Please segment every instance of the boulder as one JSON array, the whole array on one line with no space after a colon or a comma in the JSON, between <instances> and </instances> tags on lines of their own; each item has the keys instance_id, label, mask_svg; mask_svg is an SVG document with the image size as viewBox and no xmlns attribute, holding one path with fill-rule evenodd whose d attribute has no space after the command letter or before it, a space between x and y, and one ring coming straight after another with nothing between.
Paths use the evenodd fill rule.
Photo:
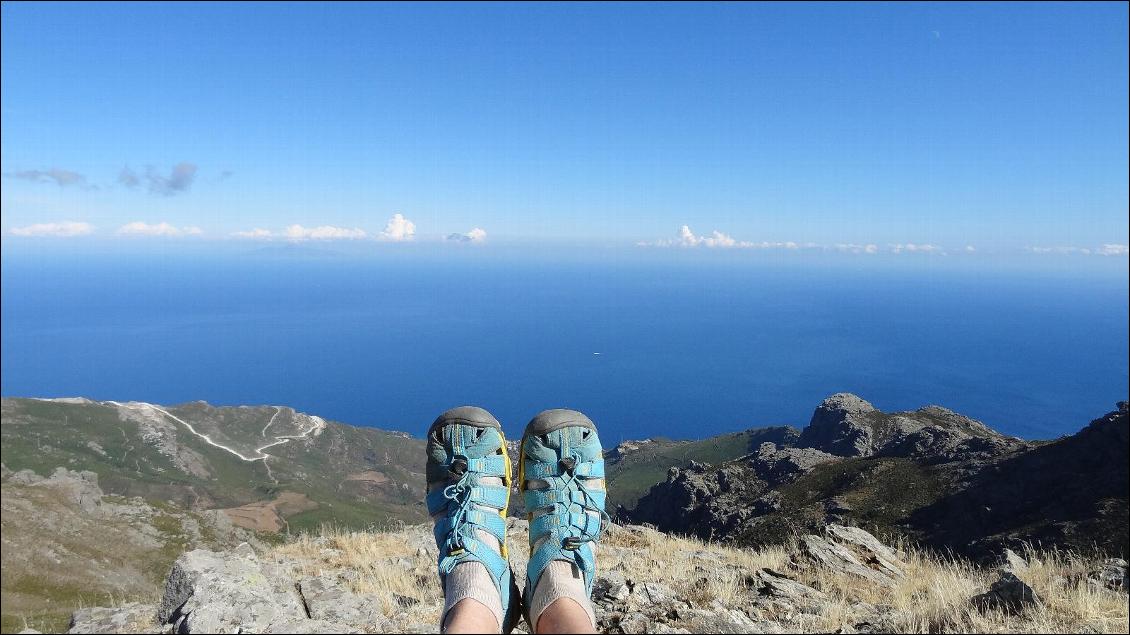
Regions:
<instances>
[{"instance_id":1,"label":"boulder","mask_svg":"<svg viewBox=\"0 0 1130 635\"><path fill-rule=\"evenodd\" d=\"M177 633L266 632L273 626L310 619L294 583L267 576L256 557L231 557L225 554L198 549L183 554L174 564L167 579L163 596L158 607L157 618L161 624L173 624Z\"/></svg>"},{"instance_id":2,"label":"boulder","mask_svg":"<svg viewBox=\"0 0 1130 635\"><path fill-rule=\"evenodd\" d=\"M1092 583L1113 590L1127 592L1130 588L1130 577L1128 577L1128 566L1127 561L1121 558L1112 558L1104 561L1099 568L1091 573L1088 579Z\"/></svg>"},{"instance_id":3,"label":"boulder","mask_svg":"<svg viewBox=\"0 0 1130 635\"><path fill-rule=\"evenodd\" d=\"M380 605L378 598L361 596L352 592L342 581L325 576L304 578L296 586L309 618L335 623L378 625L386 621L379 609Z\"/></svg>"},{"instance_id":4,"label":"boulder","mask_svg":"<svg viewBox=\"0 0 1130 635\"><path fill-rule=\"evenodd\" d=\"M1003 555L1001 568L1019 576L1025 574L1028 570L1030 565L1026 559L1015 552L1011 549L1006 548Z\"/></svg>"},{"instance_id":5,"label":"boulder","mask_svg":"<svg viewBox=\"0 0 1130 635\"><path fill-rule=\"evenodd\" d=\"M1040 605L1042 601L1032 588L1013 573L1006 570L1000 570L998 580L994 582L986 593L971 598L971 603L979 610L997 610L1012 614L1019 614L1031 606Z\"/></svg>"},{"instance_id":6,"label":"boulder","mask_svg":"<svg viewBox=\"0 0 1130 635\"><path fill-rule=\"evenodd\" d=\"M820 566L841 574L859 577L883 586L893 586L896 580L904 576L902 563L894 552L869 533L859 528L828 525L825 538L814 535L803 535L798 544L798 553L794 555L794 563Z\"/></svg>"},{"instance_id":7,"label":"boulder","mask_svg":"<svg viewBox=\"0 0 1130 635\"><path fill-rule=\"evenodd\" d=\"M887 546L878 540L871 534L859 528L834 524L830 524L825 529L826 535L840 544L849 548L866 564L893 578L900 578L904 576L903 565L898 555Z\"/></svg>"},{"instance_id":8,"label":"boulder","mask_svg":"<svg viewBox=\"0 0 1130 635\"><path fill-rule=\"evenodd\" d=\"M621 573L614 571L598 572L593 582L592 599L596 602L618 603L627 600L631 591L627 581Z\"/></svg>"},{"instance_id":9,"label":"boulder","mask_svg":"<svg viewBox=\"0 0 1130 635\"><path fill-rule=\"evenodd\" d=\"M762 568L750 580L752 586L756 587L760 595L787 601L797 605L815 603L827 600L827 596L822 592L800 583L782 574L767 568Z\"/></svg>"}]
</instances>

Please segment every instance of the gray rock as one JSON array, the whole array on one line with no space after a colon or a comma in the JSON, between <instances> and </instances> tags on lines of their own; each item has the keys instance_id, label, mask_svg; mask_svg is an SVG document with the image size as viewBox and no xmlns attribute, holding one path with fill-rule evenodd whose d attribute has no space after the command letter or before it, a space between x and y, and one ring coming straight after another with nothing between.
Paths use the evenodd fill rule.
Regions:
<instances>
[{"instance_id":1,"label":"gray rock","mask_svg":"<svg viewBox=\"0 0 1130 635\"><path fill-rule=\"evenodd\" d=\"M998 580L992 584L988 592L971 598L971 602L978 610L997 610L1012 614L1017 614L1032 606L1042 604L1042 601L1032 588L1010 571L1000 571Z\"/></svg>"},{"instance_id":2,"label":"gray rock","mask_svg":"<svg viewBox=\"0 0 1130 635\"><path fill-rule=\"evenodd\" d=\"M67 633L157 633L159 629L156 619L157 607L149 604L131 603L119 607L109 608L82 608L73 612Z\"/></svg>"},{"instance_id":3,"label":"gray rock","mask_svg":"<svg viewBox=\"0 0 1130 635\"><path fill-rule=\"evenodd\" d=\"M689 634L691 631L664 623L655 623L647 626L646 632L650 634Z\"/></svg>"},{"instance_id":4,"label":"gray rock","mask_svg":"<svg viewBox=\"0 0 1130 635\"><path fill-rule=\"evenodd\" d=\"M622 574L616 571L607 571L609 572L598 573L593 582L593 600L599 602L611 602L616 603L626 601L631 591L626 579Z\"/></svg>"},{"instance_id":5,"label":"gray rock","mask_svg":"<svg viewBox=\"0 0 1130 635\"><path fill-rule=\"evenodd\" d=\"M624 634L633 635L647 633L647 629L653 620L649 617L641 613L630 613L621 617L618 623L620 629Z\"/></svg>"},{"instance_id":6,"label":"gray rock","mask_svg":"<svg viewBox=\"0 0 1130 635\"><path fill-rule=\"evenodd\" d=\"M873 405L857 396L849 393L837 393L825 399L815 411L808 426L802 431L798 444L802 447L815 448L833 454L843 456L868 456L874 453L874 436L871 423L872 416L878 412Z\"/></svg>"},{"instance_id":7,"label":"gray rock","mask_svg":"<svg viewBox=\"0 0 1130 635\"><path fill-rule=\"evenodd\" d=\"M14 484L25 485L32 485L40 482L45 479L30 469L23 469L10 474L9 481Z\"/></svg>"},{"instance_id":8,"label":"gray rock","mask_svg":"<svg viewBox=\"0 0 1130 635\"><path fill-rule=\"evenodd\" d=\"M176 631L184 633L212 633L240 631L266 632L272 625L309 618L292 581L267 576L256 558L233 558L224 554L198 549L184 554L175 562L169 575L157 614L160 624L176 624Z\"/></svg>"},{"instance_id":9,"label":"gray rock","mask_svg":"<svg viewBox=\"0 0 1130 635\"><path fill-rule=\"evenodd\" d=\"M812 535L802 536L798 544L798 552L794 557L794 562L801 565L806 563L818 566L843 574L860 577L883 586L893 586L894 582L893 578L886 574L866 566L851 550L837 543Z\"/></svg>"},{"instance_id":10,"label":"gray rock","mask_svg":"<svg viewBox=\"0 0 1130 635\"><path fill-rule=\"evenodd\" d=\"M781 485L792 481L798 477L811 471L818 465L837 459L834 455L812 448L781 448L772 443L762 443L755 454L749 457L749 464L757 476L773 486Z\"/></svg>"},{"instance_id":11,"label":"gray rock","mask_svg":"<svg viewBox=\"0 0 1130 635\"><path fill-rule=\"evenodd\" d=\"M379 624L386 620L379 610L378 598L366 597L354 593L343 583L339 580L322 576L302 579L297 586L308 616L312 619L345 624Z\"/></svg>"},{"instance_id":12,"label":"gray rock","mask_svg":"<svg viewBox=\"0 0 1130 635\"><path fill-rule=\"evenodd\" d=\"M97 474L91 471L73 471L63 467L58 467L48 478L44 479L27 470L23 470L12 475L10 481L18 483L50 488L60 491L83 511L89 513L96 511L101 503L103 492L99 486Z\"/></svg>"},{"instance_id":13,"label":"gray rock","mask_svg":"<svg viewBox=\"0 0 1130 635\"><path fill-rule=\"evenodd\" d=\"M323 634L348 633L363 633L368 628L372 628L376 625L362 624L347 624L318 619L309 619L304 618L285 620L269 625L263 633L292 634Z\"/></svg>"},{"instance_id":14,"label":"gray rock","mask_svg":"<svg viewBox=\"0 0 1130 635\"><path fill-rule=\"evenodd\" d=\"M1023 444L1008 439L979 422L939 406L927 406L912 412L883 413L868 402L850 393L838 393L824 400L814 413L808 427L804 429L798 441L798 447L814 448L839 456L863 457L875 455L924 458L934 461L951 460L980 453L992 454Z\"/></svg>"},{"instance_id":15,"label":"gray rock","mask_svg":"<svg viewBox=\"0 0 1130 635\"><path fill-rule=\"evenodd\" d=\"M677 624L694 633L760 633L765 632L762 626L752 620L743 612L732 609L711 610L680 608L677 612Z\"/></svg>"},{"instance_id":16,"label":"gray rock","mask_svg":"<svg viewBox=\"0 0 1130 635\"><path fill-rule=\"evenodd\" d=\"M1012 550L1005 548L1003 556L1002 568L1011 572L1019 576L1027 572L1029 568L1029 562L1024 558Z\"/></svg>"},{"instance_id":17,"label":"gray rock","mask_svg":"<svg viewBox=\"0 0 1130 635\"><path fill-rule=\"evenodd\" d=\"M798 605L825 601L828 597L822 592L800 583L782 574L764 567L753 576L752 585L756 587L760 595L772 597L792 602Z\"/></svg>"},{"instance_id":18,"label":"gray rock","mask_svg":"<svg viewBox=\"0 0 1130 635\"><path fill-rule=\"evenodd\" d=\"M658 582L646 582L636 587L632 592L638 594L647 599L647 601L656 606L666 604L676 600L677 595L671 587Z\"/></svg>"},{"instance_id":19,"label":"gray rock","mask_svg":"<svg viewBox=\"0 0 1130 635\"><path fill-rule=\"evenodd\" d=\"M896 553L877 539L871 534L859 528L834 524L830 524L825 529L826 535L841 545L848 547L865 563L884 574L894 578L900 578L904 576L900 559Z\"/></svg>"},{"instance_id":20,"label":"gray rock","mask_svg":"<svg viewBox=\"0 0 1130 635\"><path fill-rule=\"evenodd\" d=\"M1089 577L1089 581L1096 584L1112 590L1119 590L1125 592L1130 590L1130 577L1128 577L1128 565L1126 560L1119 558L1112 558L1104 561L1097 570L1093 571Z\"/></svg>"}]
</instances>

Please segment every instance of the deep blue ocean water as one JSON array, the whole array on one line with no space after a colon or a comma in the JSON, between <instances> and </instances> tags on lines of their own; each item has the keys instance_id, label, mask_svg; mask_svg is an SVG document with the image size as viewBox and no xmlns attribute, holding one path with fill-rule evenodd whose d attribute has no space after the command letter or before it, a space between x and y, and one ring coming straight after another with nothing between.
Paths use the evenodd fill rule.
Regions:
<instances>
[{"instance_id":1,"label":"deep blue ocean water","mask_svg":"<svg viewBox=\"0 0 1130 635\"><path fill-rule=\"evenodd\" d=\"M805 264L677 258L594 259L428 258L161 257L152 255L45 258L4 257L2 281L2 394L6 396L73 396L170 404L199 399L216 404L282 404L344 422L421 433L442 409L465 403L487 406L515 435L535 412L552 406L582 409L600 425L604 443L651 436L693 438L764 425L805 425L820 400L836 391L853 391L887 411L941 404L1011 434L1038 439L1070 433L1114 407L1128 392L1128 299L1126 274L1110 272L932 267L887 263L864 267L830 261Z\"/></svg>"}]
</instances>

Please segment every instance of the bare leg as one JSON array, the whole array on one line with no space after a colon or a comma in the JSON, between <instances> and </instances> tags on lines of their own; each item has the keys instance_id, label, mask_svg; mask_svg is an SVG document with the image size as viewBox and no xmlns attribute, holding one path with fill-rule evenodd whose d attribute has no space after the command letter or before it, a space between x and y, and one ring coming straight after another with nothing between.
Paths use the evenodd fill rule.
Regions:
<instances>
[{"instance_id":1,"label":"bare leg","mask_svg":"<svg viewBox=\"0 0 1130 635\"><path fill-rule=\"evenodd\" d=\"M463 633L499 633L501 629L493 612L481 603L473 599L468 598L458 602L447 614L443 632L452 634ZM586 626L589 620L585 615Z\"/></svg>"},{"instance_id":2,"label":"bare leg","mask_svg":"<svg viewBox=\"0 0 1130 635\"><path fill-rule=\"evenodd\" d=\"M537 621L535 632L540 634L577 633L595 633L588 614L576 601L568 598L561 598L549 605L541 614Z\"/></svg>"}]
</instances>

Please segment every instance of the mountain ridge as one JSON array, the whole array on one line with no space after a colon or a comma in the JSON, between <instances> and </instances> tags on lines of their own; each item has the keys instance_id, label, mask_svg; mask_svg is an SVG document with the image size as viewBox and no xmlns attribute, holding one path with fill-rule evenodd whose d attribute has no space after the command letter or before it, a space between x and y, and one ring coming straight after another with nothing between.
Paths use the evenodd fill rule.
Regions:
<instances>
[{"instance_id":1,"label":"mountain ridge","mask_svg":"<svg viewBox=\"0 0 1130 635\"><path fill-rule=\"evenodd\" d=\"M42 615L51 628L63 628L73 606L104 602L104 594L132 597L157 583L179 553L193 548L230 552L241 540L259 551L325 532L381 532L428 521L423 506L423 441L405 432L353 426L279 406L213 406L200 400L171 406L74 398L34 399L0 398L4 511L4 632L12 631L22 615ZM626 441L606 450L609 510L620 523L644 525L737 549L771 549L838 524L865 528L883 540L938 549L989 563L1007 546L1019 551L1029 545L1106 555L1126 555L1127 445L1126 403L1076 434L1049 441L1027 441L997 433L986 425L939 406L886 414L855 395L836 393L819 405L807 427L772 426L693 440L649 439ZM75 537L103 533L122 545L111 556ZM111 576L93 599L82 571L107 571ZM511 508L512 521L523 514L519 498ZM20 536L52 536L45 544ZM1027 487L1026 475L1034 471L1040 475ZM1048 506L1030 504L1051 495ZM1055 502L1070 497L1075 506Z\"/></svg>"}]
</instances>

